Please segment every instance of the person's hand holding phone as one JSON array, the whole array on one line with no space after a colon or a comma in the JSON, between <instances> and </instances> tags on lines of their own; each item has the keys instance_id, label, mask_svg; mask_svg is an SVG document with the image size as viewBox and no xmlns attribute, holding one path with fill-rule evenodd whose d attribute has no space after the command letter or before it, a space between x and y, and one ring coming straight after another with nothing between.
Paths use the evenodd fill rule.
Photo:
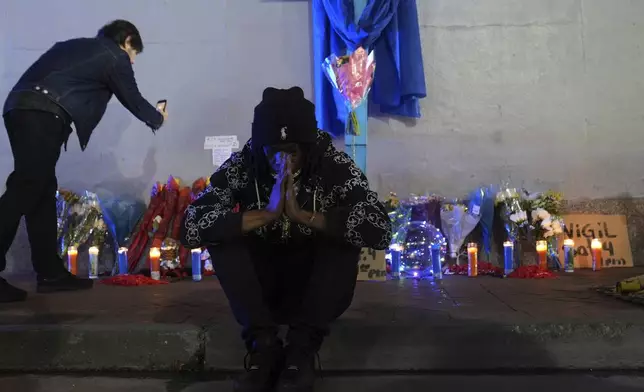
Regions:
<instances>
[{"instance_id":1,"label":"person's hand holding phone","mask_svg":"<svg viewBox=\"0 0 644 392\"><path fill-rule=\"evenodd\" d=\"M164 122L167 121L168 116L167 109L167 100L160 100L159 102L158 100L156 107L158 111L162 114L164 118Z\"/></svg>"}]
</instances>

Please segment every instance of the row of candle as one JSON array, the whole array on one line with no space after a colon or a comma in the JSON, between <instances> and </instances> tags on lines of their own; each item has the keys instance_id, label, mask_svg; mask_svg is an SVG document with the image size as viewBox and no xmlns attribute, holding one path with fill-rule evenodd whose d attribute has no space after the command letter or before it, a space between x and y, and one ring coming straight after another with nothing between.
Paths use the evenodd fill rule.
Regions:
<instances>
[{"instance_id":1,"label":"row of candle","mask_svg":"<svg viewBox=\"0 0 644 392\"><path fill-rule=\"evenodd\" d=\"M563 244L564 256L564 272L574 272L575 245L573 239L565 239ZM601 270L603 260L602 257L602 242L598 239L591 240L592 262L592 267L593 271L597 271ZM512 272L514 265L514 243L507 240L504 244L504 271L506 275ZM541 240L536 242L536 249L538 257L538 265L543 270L548 270L547 259L548 245L547 241Z\"/></svg>"},{"instance_id":2,"label":"row of candle","mask_svg":"<svg viewBox=\"0 0 644 392\"><path fill-rule=\"evenodd\" d=\"M478 275L478 245L475 243L467 243L468 265L468 276L474 277ZM575 253L573 239L566 239L563 244L564 254L564 272L574 272L574 261ZM514 242L507 241L503 243L504 249L504 275L508 275L514 271ZM592 267L593 271L597 271L601 270L602 262L602 242L598 239L591 240L592 260ZM432 275L437 279L442 279L442 270L440 260L440 245L431 245ZM543 270L548 270L547 259L548 245L546 241L541 240L536 242L536 249L538 256L539 267ZM401 249L396 248L392 248L392 275L395 279L400 277L400 265Z\"/></svg>"},{"instance_id":3,"label":"row of candle","mask_svg":"<svg viewBox=\"0 0 644 392\"><path fill-rule=\"evenodd\" d=\"M156 247L152 247L149 252L151 278L155 280L160 280L160 258L161 254L160 249ZM192 276L194 281L201 281L202 277L201 270L201 249L191 249ZM98 279L98 260L99 248L94 246L89 248L89 279ZM119 274L123 275L127 275L128 267L128 249L122 246L118 251L118 266ZM67 267L70 273L77 275L77 265L78 251L76 247L70 246L67 251L68 257L68 263Z\"/></svg>"}]
</instances>

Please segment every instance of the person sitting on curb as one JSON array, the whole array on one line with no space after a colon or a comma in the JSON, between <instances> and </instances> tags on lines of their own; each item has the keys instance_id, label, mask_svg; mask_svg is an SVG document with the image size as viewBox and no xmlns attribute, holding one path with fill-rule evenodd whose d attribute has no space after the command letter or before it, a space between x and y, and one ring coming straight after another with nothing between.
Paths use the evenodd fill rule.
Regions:
<instances>
[{"instance_id":1,"label":"person sitting on curb","mask_svg":"<svg viewBox=\"0 0 644 392\"><path fill-rule=\"evenodd\" d=\"M277 385L280 391L311 391L315 378L315 357L332 322L343 314L352 302L358 273L358 264L361 248L385 249L389 246L392 234L390 220L376 192L370 190L366 177L347 154L336 150L328 134L317 129L314 104L306 99L301 88L294 87L287 90L268 88L263 92L263 100L255 107L251 138L241 151L235 153L212 175L209 186L188 208L182 224L182 243L191 248L208 247L217 275L237 321L243 328L242 337L249 353L245 374L235 382L235 391L266 391ZM285 348L278 337L278 325L289 325ZM238 204L240 212L232 212Z\"/></svg>"}]
</instances>

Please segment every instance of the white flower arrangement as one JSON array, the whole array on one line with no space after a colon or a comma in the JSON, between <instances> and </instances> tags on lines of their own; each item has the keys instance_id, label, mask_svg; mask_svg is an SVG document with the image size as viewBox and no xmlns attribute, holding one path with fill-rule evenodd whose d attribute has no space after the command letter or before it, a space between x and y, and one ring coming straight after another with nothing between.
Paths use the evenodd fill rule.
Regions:
<instances>
[{"instance_id":1,"label":"white flower arrangement","mask_svg":"<svg viewBox=\"0 0 644 392\"><path fill-rule=\"evenodd\" d=\"M512 222L518 225L520 225L526 221L528 219L526 211L519 211L510 215L509 218Z\"/></svg>"},{"instance_id":2,"label":"white flower arrangement","mask_svg":"<svg viewBox=\"0 0 644 392\"><path fill-rule=\"evenodd\" d=\"M562 234L564 225L563 219L557 215L559 213L561 196L552 192L547 192L543 194L534 194L534 197L528 197L528 199L532 208L531 215L531 225L532 229L541 234L545 240L554 236ZM549 207L552 211L549 211L541 206Z\"/></svg>"}]
</instances>

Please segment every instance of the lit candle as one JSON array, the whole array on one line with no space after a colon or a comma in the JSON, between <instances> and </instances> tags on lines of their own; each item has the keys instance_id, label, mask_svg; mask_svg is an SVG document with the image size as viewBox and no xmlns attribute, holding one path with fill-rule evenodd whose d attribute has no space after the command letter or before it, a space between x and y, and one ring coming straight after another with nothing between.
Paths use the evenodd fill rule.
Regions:
<instances>
[{"instance_id":1,"label":"lit candle","mask_svg":"<svg viewBox=\"0 0 644 392\"><path fill-rule=\"evenodd\" d=\"M118 251L118 266L119 274L122 275L127 275L128 273L128 248L124 247L120 247Z\"/></svg>"},{"instance_id":2,"label":"lit candle","mask_svg":"<svg viewBox=\"0 0 644 392\"><path fill-rule=\"evenodd\" d=\"M440 254L441 244L432 244L431 246L430 253L432 265L432 270L434 279L443 279L442 272L442 266Z\"/></svg>"},{"instance_id":3,"label":"lit candle","mask_svg":"<svg viewBox=\"0 0 644 392\"><path fill-rule=\"evenodd\" d=\"M151 278L155 280L160 280L160 249L156 247L152 247L149 252L150 266L151 274Z\"/></svg>"},{"instance_id":4,"label":"lit candle","mask_svg":"<svg viewBox=\"0 0 644 392\"><path fill-rule=\"evenodd\" d=\"M601 270L602 266L602 250L603 246L601 241L595 238L591 241L592 261L592 265L593 271L597 271Z\"/></svg>"},{"instance_id":5,"label":"lit candle","mask_svg":"<svg viewBox=\"0 0 644 392\"><path fill-rule=\"evenodd\" d=\"M390 247L391 261L391 275L392 279L396 280L400 279L400 274L401 256L402 246L395 244Z\"/></svg>"},{"instance_id":6,"label":"lit candle","mask_svg":"<svg viewBox=\"0 0 644 392\"><path fill-rule=\"evenodd\" d=\"M98 259L99 251L98 247L93 246L89 248L89 278L92 279L97 279L98 277Z\"/></svg>"},{"instance_id":7,"label":"lit candle","mask_svg":"<svg viewBox=\"0 0 644 392\"><path fill-rule=\"evenodd\" d=\"M506 241L503 243L504 251L504 275L507 276L513 272L514 268L514 243L510 241Z\"/></svg>"},{"instance_id":8,"label":"lit candle","mask_svg":"<svg viewBox=\"0 0 644 392\"><path fill-rule=\"evenodd\" d=\"M202 252L200 248L196 248L191 250L192 277L194 281L202 281L201 260L201 256Z\"/></svg>"},{"instance_id":9,"label":"lit candle","mask_svg":"<svg viewBox=\"0 0 644 392\"><path fill-rule=\"evenodd\" d=\"M538 256L538 260L539 268L544 271L548 269L547 262L547 242L542 240L536 242L536 249Z\"/></svg>"},{"instance_id":10,"label":"lit candle","mask_svg":"<svg viewBox=\"0 0 644 392\"><path fill-rule=\"evenodd\" d=\"M76 275L77 273L77 261L78 251L76 247L72 246L71 245L68 249L67 253L68 259L68 270L71 274Z\"/></svg>"},{"instance_id":11,"label":"lit candle","mask_svg":"<svg viewBox=\"0 0 644 392\"><path fill-rule=\"evenodd\" d=\"M564 272L574 272L574 254L575 256L574 241L571 239L565 239L563 244L564 252Z\"/></svg>"},{"instance_id":12,"label":"lit candle","mask_svg":"<svg viewBox=\"0 0 644 392\"><path fill-rule=\"evenodd\" d=\"M468 276L473 277L478 276L478 247L476 243L468 243L467 247L468 259Z\"/></svg>"}]
</instances>

